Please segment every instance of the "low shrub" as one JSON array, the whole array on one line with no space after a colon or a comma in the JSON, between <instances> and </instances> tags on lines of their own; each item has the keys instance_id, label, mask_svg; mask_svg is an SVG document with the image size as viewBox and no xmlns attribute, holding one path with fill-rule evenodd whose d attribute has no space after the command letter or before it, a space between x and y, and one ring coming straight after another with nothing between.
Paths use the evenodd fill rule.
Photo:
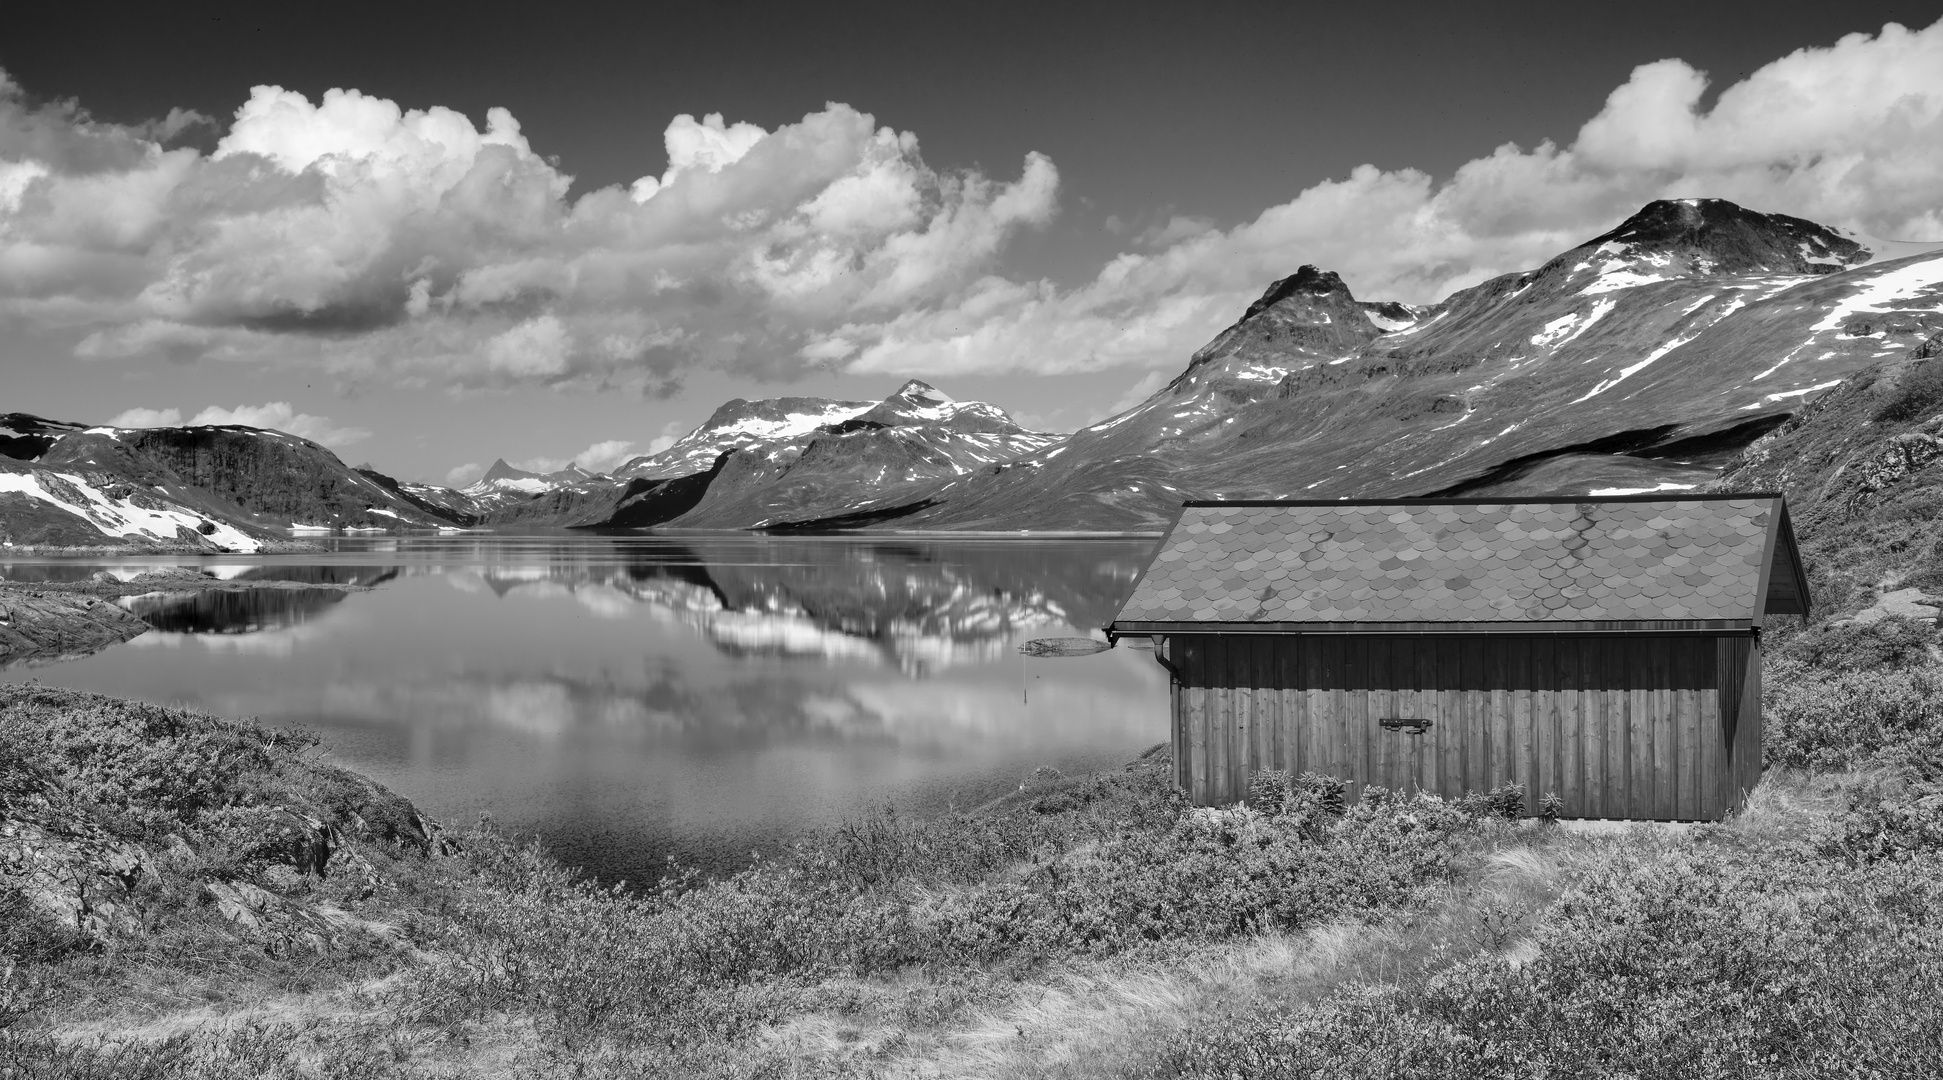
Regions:
<instances>
[{"instance_id":1,"label":"low shrub","mask_svg":"<svg viewBox=\"0 0 1943 1080\"><path fill-rule=\"evenodd\" d=\"M402 1054L381 1037L352 1038L339 1031L334 1038L299 1025L246 1024L238 1027L183 1033L152 1040L74 1042L41 1035L0 1031L0 1077L46 1080L370 1080L405 1075L397 1066Z\"/></svg>"},{"instance_id":2,"label":"low shrub","mask_svg":"<svg viewBox=\"0 0 1943 1080\"><path fill-rule=\"evenodd\" d=\"M1861 865L1885 860L1904 860L1943 853L1943 785L1893 777L1856 786L1846 793L1846 810L1831 816L1816 829L1813 842L1822 854Z\"/></svg>"},{"instance_id":3,"label":"low shrub","mask_svg":"<svg viewBox=\"0 0 1943 1080\"><path fill-rule=\"evenodd\" d=\"M1495 808L1489 799L1477 800L1474 814L1435 797L1373 790L1338 814L1341 784L1304 776L1272 815L1241 807L1218 811L1132 812L1121 793L1106 792L1079 810L1043 815L1024 805L1009 811L912 823L873 814L804 845L789 857L710 882L680 876L645 894L604 888L563 871L536 848L519 848L491 835L473 838L469 860L479 875L460 895L444 945L459 961L428 976L422 998L461 1015L516 1004L539 1013L553 1033L601 1032L631 1039L729 1038L787 1015L795 994L826 980L880 976L915 967L933 971L1031 968L1051 958L1097 956L1302 926L1348 911L1416 903L1451 879L1463 836ZM1107 782L1140 792L1145 781L1123 776Z\"/></svg>"},{"instance_id":4,"label":"low shrub","mask_svg":"<svg viewBox=\"0 0 1943 1080\"><path fill-rule=\"evenodd\" d=\"M1815 625L1792 635L1770 653L1770 665L1780 664L1781 677L1813 677L1822 674L1927 666L1935 662L1932 651L1940 641L1935 623L1893 615L1868 624L1851 623Z\"/></svg>"},{"instance_id":5,"label":"low shrub","mask_svg":"<svg viewBox=\"0 0 1943 1080\"><path fill-rule=\"evenodd\" d=\"M1692 846L1669 854L1637 853L1583 883L1558 902L1535 934L1536 956L1520 964L1486 956L1392 985L1354 987L1292 1017L1269 1010L1219 1016L1167 1042L1153 1074L1171 1077L1485 1077L1524 1080L1530 1076L1741 1077L1934 1076L1943 1070L1943 887L1929 858L1851 868L1812 860L1781 860Z\"/></svg>"},{"instance_id":6,"label":"low shrub","mask_svg":"<svg viewBox=\"0 0 1943 1080\"><path fill-rule=\"evenodd\" d=\"M1869 767L1905 765L1928 771L1943 765L1943 664L1828 674L1796 659L1769 664L1764 699L1764 762L1767 766L1814 770L1843 770Z\"/></svg>"},{"instance_id":7,"label":"low shrub","mask_svg":"<svg viewBox=\"0 0 1943 1080\"><path fill-rule=\"evenodd\" d=\"M1943 409L1943 363L1933 359L1924 359L1911 364L1903 373L1890 395L1876 410L1873 418L1880 422L1903 423L1924 418Z\"/></svg>"}]
</instances>

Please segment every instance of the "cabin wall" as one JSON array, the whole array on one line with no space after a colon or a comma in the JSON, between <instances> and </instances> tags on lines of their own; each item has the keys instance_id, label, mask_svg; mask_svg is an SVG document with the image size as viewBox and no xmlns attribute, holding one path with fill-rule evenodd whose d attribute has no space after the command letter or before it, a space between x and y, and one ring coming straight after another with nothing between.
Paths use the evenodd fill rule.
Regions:
<instances>
[{"instance_id":1,"label":"cabin wall","mask_svg":"<svg viewBox=\"0 0 1943 1080\"><path fill-rule=\"evenodd\" d=\"M1625 636L1262 634L1170 634L1165 650L1173 673L1173 738L1178 781L1197 805L1218 805L1242 799L1250 776L1265 767L1333 775L1349 782L1355 795L1368 785L1433 791L1452 797L1514 781L1525 786L1529 813L1546 792L1560 796L1565 817L1712 821L1739 807L1760 773L1759 653L1750 637L1638 634ZM1420 734L1380 724L1385 719L1428 721Z\"/></svg>"}]
</instances>

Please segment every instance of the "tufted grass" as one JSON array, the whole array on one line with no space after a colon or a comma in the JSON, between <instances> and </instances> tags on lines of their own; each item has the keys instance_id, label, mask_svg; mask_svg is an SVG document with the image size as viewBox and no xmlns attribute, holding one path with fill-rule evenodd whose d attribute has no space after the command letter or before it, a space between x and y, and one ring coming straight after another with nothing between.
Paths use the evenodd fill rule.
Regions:
<instances>
[{"instance_id":1,"label":"tufted grass","mask_svg":"<svg viewBox=\"0 0 1943 1080\"><path fill-rule=\"evenodd\" d=\"M1509 793L1454 802L1388 793L1342 808L1323 778L1285 778L1258 785L1255 808L1193 812L1169 789L1164 752L1095 777L1032 776L1019 791L977 811L918 821L879 811L816 835L787 856L717 880L678 875L650 891L603 888L515 838L473 831L455 858L386 857L383 908L411 946L321 958L274 958L241 946L204 907L165 907L146 938L102 950L20 917L0 926L0 1076L268 1077L1465 1076L1900 1076L1943 1070L1943 807L1924 702L1938 666L1895 628L1864 640L1809 639L1770 666L1770 771L1744 814L1724 825L1585 833L1501 817ZM93 712L54 737L0 724L0 740L58 748L68 765L41 753L0 756L0 789L18 791L55 773L137 840L222 818L224 796L275 782L323 807L373 796L344 777L315 781L303 746L266 748L228 727L205 732L230 749L198 778L135 786L116 774L204 750L197 722L127 706L151 737L121 739L109 699L89 699ZM183 874L248 872L216 858ZM0 886L0 915L21 909Z\"/></svg>"}]
</instances>

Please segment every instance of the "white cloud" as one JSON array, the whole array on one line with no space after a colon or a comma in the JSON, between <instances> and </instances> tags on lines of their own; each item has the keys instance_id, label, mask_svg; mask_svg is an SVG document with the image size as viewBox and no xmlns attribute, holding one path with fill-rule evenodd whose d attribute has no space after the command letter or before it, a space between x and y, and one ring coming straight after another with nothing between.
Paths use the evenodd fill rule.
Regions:
<instances>
[{"instance_id":1,"label":"white cloud","mask_svg":"<svg viewBox=\"0 0 1943 1080\"><path fill-rule=\"evenodd\" d=\"M648 456L656 455L670 448L673 444L692 430L691 426L684 422L677 420L665 424L660 433L649 442L643 453Z\"/></svg>"},{"instance_id":2,"label":"white cloud","mask_svg":"<svg viewBox=\"0 0 1943 1080\"><path fill-rule=\"evenodd\" d=\"M533 150L512 114L490 109L482 127L449 108L411 109L352 89L315 100L272 86L254 88L212 154L162 144L160 127L100 124L71 104L31 108L13 83L0 78L0 315L87 330L76 352L86 358L217 360L320 367L343 382L476 387L527 385L668 393L694 365L788 378L806 366L937 377L973 372L1174 369L1275 279L1308 262L1336 270L1365 298L1429 301L1497 274L1527 268L1610 227L1651 198L1708 195L1896 239L1943 239L1943 21L1917 32L1895 25L1773 60L1705 102L1709 78L1677 58L1642 65L1568 141L1501 146L1444 176L1364 165L1225 229L1160 210L1111 223L1130 248L1075 286L1004 274L1006 242L1056 214L1060 177L1050 158L1028 153L1014 179L934 169L923 161L916 137L835 102L773 130L716 115L676 117L664 127L665 170L569 199L570 178Z\"/></svg>"},{"instance_id":3,"label":"white cloud","mask_svg":"<svg viewBox=\"0 0 1943 1080\"><path fill-rule=\"evenodd\" d=\"M609 440L593 444L574 458L572 463L589 472L601 473L608 472L634 455L635 443L629 440Z\"/></svg>"},{"instance_id":4,"label":"white cloud","mask_svg":"<svg viewBox=\"0 0 1943 1080\"><path fill-rule=\"evenodd\" d=\"M1144 402L1169 382L1171 377L1167 372L1157 370L1149 372L1131 386L1118 398L1097 415L1092 422L1125 412Z\"/></svg>"},{"instance_id":5,"label":"white cloud","mask_svg":"<svg viewBox=\"0 0 1943 1080\"><path fill-rule=\"evenodd\" d=\"M120 428L145 428L178 426L181 422L182 415L179 409L169 408L159 410L142 407L135 407L124 411L109 420L106 426Z\"/></svg>"},{"instance_id":6,"label":"white cloud","mask_svg":"<svg viewBox=\"0 0 1943 1080\"><path fill-rule=\"evenodd\" d=\"M446 474L445 485L453 488L465 487L478 480L484 474L484 467L475 462L468 462L455 467Z\"/></svg>"},{"instance_id":7,"label":"white cloud","mask_svg":"<svg viewBox=\"0 0 1943 1080\"><path fill-rule=\"evenodd\" d=\"M548 377L558 376L566 372L571 342L567 328L556 316L548 314L520 323L488 340L485 349L489 365L493 370L515 376Z\"/></svg>"},{"instance_id":8,"label":"white cloud","mask_svg":"<svg viewBox=\"0 0 1943 1080\"><path fill-rule=\"evenodd\" d=\"M200 411L189 421L189 425L241 425L275 430L298 436L333 448L352 444L369 437L371 433L363 429L336 426L326 417L297 413L288 402L270 402L260 405L240 405L232 409L210 406Z\"/></svg>"},{"instance_id":9,"label":"white cloud","mask_svg":"<svg viewBox=\"0 0 1943 1080\"><path fill-rule=\"evenodd\" d=\"M669 164L660 176L567 198L571 178L533 151L514 116L491 108L482 128L450 108L413 109L351 89L330 90L315 102L292 90L259 85L239 108L213 153L163 147L154 128L100 124L74 106L31 108L17 89L0 90L0 313L90 329L76 352L86 358L218 359L321 366L344 379L465 387L541 384L669 390L687 366L705 363L752 373L792 374L806 334L834 320L942 301L992 262L1008 237L1051 218L1058 173L1042 155L1029 155L1020 179L1006 184L975 172L940 172L923 163L915 135L878 127L871 116L835 102L773 131L719 116L676 116L663 135Z\"/></svg>"},{"instance_id":10,"label":"white cloud","mask_svg":"<svg viewBox=\"0 0 1943 1080\"><path fill-rule=\"evenodd\" d=\"M514 467L528 472L549 473L561 471L571 465L592 473L606 473L634 456L636 444L629 440L608 440L595 443L576 455L561 458L537 457L513 463Z\"/></svg>"},{"instance_id":11,"label":"white cloud","mask_svg":"<svg viewBox=\"0 0 1943 1080\"><path fill-rule=\"evenodd\" d=\"M913 307L886 319L845 323L811 341L806 357L846 360L851 371L940 375L998 370L1083 371L1129 364L1177 368L1184 358L1231 320L1271 281L1308 262L1336 269L1361 297L1426 302L1495 275L1528 268L1605 230L1653 198L1712 196L1894 239L1943 239L1943 21L1915 33L1892 23L1878 35L1851 34L1831 47L1798 50L1723 89L1711 110L1700 108L1708 77L1678 59L1641 65L1564 149L1547 141L1529 151L1507 143L1440 182L1419 170L1358 167L1346 178L1321 183L1223 233L1175 221L1144 238L1166 243L1159 251L1120 255L1079 288L987 278L942 305Z\"/></svg>"}]
</instances>

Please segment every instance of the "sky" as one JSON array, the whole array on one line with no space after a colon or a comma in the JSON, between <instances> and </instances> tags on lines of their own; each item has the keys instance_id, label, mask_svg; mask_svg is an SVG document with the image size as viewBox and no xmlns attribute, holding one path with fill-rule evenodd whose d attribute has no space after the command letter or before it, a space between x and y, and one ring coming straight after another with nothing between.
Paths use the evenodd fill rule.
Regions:
<instances>
[{"instance_id":1,"label":"sky","mask_svg":"<svg viewBox=\"0 0 1943 1080\"><path fill-rule=\"evenodd\" d=\"M1943 20L1933 3L1714 3L1544 4L994 3L551 5L543 13L470 4L132 5L109 21L88 5L32 5L0 29L0 411L118 424L242 422L288 430L405 479L463 484L498 456L529 467L608 467L680 436L731 397L882 398L910 377L1006 408L1031 428L1067 431L1139 402L1276 280L1308 262L1338 271L1359 298L1427 303L1494 275L1537 266L1659 197L1715 196L1892 239L1943 240Z\"/></svg>"}]
</instances>

